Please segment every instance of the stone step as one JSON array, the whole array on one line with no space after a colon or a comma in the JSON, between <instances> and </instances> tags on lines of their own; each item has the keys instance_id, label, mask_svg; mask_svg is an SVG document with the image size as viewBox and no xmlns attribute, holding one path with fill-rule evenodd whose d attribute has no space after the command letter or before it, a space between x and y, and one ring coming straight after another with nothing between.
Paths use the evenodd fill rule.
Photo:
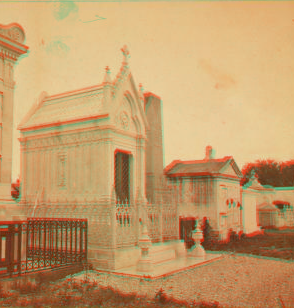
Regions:
<instances>
[{"instance_id":1,"label":"stone step","mask_svg":"<svg viewBox=\"0 0 294 308\"><path fill-rule=\"evenodd\" d=\"M161 263L173 260L177 259L176 258L176 254L175 249L168 247L161 247L161 249L151 249L150 254L151 260L152 258L152 263L155 264Z\"/></svg>"}]
</instances>

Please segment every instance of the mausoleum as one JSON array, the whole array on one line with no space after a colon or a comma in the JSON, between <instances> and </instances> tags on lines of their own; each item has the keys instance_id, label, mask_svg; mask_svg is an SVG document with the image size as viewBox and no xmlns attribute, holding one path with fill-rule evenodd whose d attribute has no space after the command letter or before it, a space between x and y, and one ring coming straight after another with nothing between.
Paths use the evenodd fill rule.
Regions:
<instances>
[{"instance_id":1,"label":"mausoleum","mask_svg":"<svg viewBox=\"0 0 294 308\"><path fill-rule=\"evenodd\" d=\"M242 178L242 174L235 161L231 156L216 159L214 150L209 145L206 148L205 158L201 160L185 161L175 160L165 168L165 174L170 184L178 191L179 199L178 205L179 209L180 227L181 238L189 242L195 219L207 219L215 237L219 239L226 239L230 230L239 233L245 230L244 225L250 224L247 220L249 219L251 224L255 224L250 230L256 231L257 227L256 222L256 202L255 205L255 211L250 211L242 201L242 190L240 184Z\"/></svg>"},{"instance_id":2,"label":"mausoleum","mask_svg":"<svg viewBox=\"0 0 294 308\"><path fill-rule=\"evenodd\" d=\"M141 85L138 90L129 66L129 50L124 46L122 66L116 78L112 79L110 70L107 66L103 83L95 86L51 96L45 92L41 94L36 103L19 126L21 133L21 203L28 217L87 218L89 226L89 258L96 268L115 269L130 266L138 263L141 253L139 245L143 225L148 230L147 234L155 244L150 248L151 263L172 259L185 253L184 245L179 241L178 216L176 203L165 186L155 188L155 184L161 179L163 174L161 104L160 98L152 93L144 93ZM146 189L150 200L149 204L146 198Z\"/></svg>"}]
</instances>

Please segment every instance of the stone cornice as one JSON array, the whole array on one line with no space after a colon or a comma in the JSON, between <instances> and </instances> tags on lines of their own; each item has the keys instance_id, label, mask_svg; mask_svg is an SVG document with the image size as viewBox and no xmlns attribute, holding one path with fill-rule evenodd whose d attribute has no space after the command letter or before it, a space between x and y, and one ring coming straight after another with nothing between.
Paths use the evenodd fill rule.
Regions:
<instances>
[{"instance_id":1,"label":"stone cornice","mask_svg":"<svg viewBox=\"0 0 294 308\"><path fill-rule=\"evenodd\" d=\"M21 131L25 132L35 130L42 129L50 127L55 127L55 128L59 126L64 125L72 124L81 122L90 121L106 118L110 117L109 116L109 114L103 114L99 115L85 118L81 118L65 121L56 123L56 122L51 123L41 124L24 128L20 128Z\"/></svg>"},{"instance_id":2,"label":"stone cornice","mask_svg":"<svg viewBox=\"0 0 294 308\"><path fill-rule=\"evenodd\" d=\"M1 47L2 43L0 39L0 57L4 59L11 59L9 60L17 61L18 55L18 54L2 46Z\"/></svg>"},{"instance_id":3,"label":"stone cornice","mask_svg":"<svg viewBox=\"0 0 294 308\"><path fill-rule=\"evenodd\" d=\"M24 137L19 139L23 148L27 150L44 149L63 146L69 146L95 142L95 141L109 139L109 137L105 137L100 129L95 131L79 132L68 134L48 136L42 136L38 138L26 138Z\"/></svg>"}]
</instances>

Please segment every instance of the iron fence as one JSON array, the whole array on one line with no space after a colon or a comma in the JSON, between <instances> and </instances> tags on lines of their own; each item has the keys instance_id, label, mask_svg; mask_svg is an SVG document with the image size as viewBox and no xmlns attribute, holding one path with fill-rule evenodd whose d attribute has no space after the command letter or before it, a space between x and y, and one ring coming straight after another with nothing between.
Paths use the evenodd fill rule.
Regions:
<instances>
[{"instance_id":1,"label":"iron fence","mask_svg":"<svg viewBox=\"0 0 294 308\"><path fill-rule=\"evenodd\" d=\"M83 264L87 262L87 249L88 227L87 219L35 218L28 218L27 221L15 222L0 222L0 276L10 276L40 270L77 264Z\"/></svg>"}]
</instances>

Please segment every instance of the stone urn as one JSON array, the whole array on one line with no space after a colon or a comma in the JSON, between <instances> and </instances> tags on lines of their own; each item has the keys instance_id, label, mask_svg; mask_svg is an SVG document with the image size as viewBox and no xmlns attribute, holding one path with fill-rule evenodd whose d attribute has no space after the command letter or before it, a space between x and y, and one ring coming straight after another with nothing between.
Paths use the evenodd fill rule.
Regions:
<instances>
[{"instance_id":1,"label":"stone urn","mask_svg":"<svg viewBox=\"0 0 294 308\"><path fill-rule=\"evenodd\" d=\"M196 220L195 225L195 229L196 230L192 231L192 238L194 239L195 243L191 248L189 254L190 257L192 257L200 259L205 259L206 252L201 244L201 243L203 240L203 233L200 227L200 220Z\"/></svg>"},{"instance_id":2,"label":"stone urn","mask_svg":"<svg viewBox=\"0 0 294 308\"><path fill-rule=\"evenodd\" d=\"M145 223L143 226L143 230L138 244L141 250L141 256L138 262L137 267L137 271L142 272L152 272L153 270L153 265L149 252L150 247L151 249L152 243L149 237L147 227Z\"/></svg>"}]
</instances>

